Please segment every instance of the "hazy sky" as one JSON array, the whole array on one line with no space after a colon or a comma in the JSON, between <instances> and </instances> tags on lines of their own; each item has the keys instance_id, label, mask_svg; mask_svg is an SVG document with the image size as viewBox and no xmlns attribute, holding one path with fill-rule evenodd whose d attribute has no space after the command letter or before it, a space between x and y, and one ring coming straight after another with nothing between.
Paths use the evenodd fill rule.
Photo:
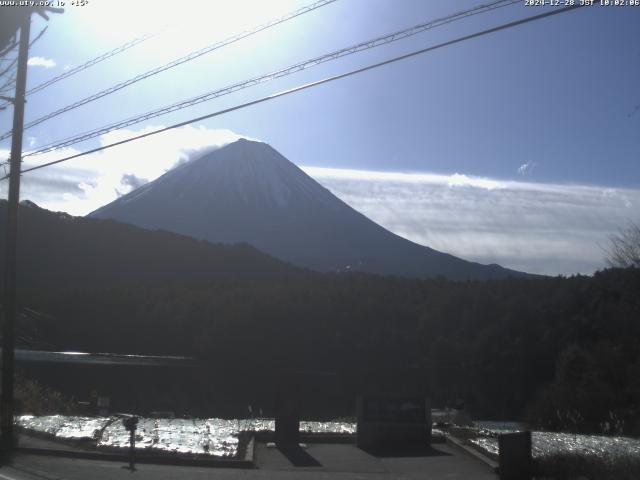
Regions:
<instances>
[{"instance_id":1,"label":"hazy sky","mask_svg":"<svg viewBox=\"0 0 640 480\"><path fill-rule=\"evenodd\" d=\"M369 72L206 121L158 137L24 176L23 196L47 208L83 215L147 180L153 180L184 157L243 136L267 142L354 207L395 232L420 243L470 259L541 273L590 273L604 265L602 248L609 234L637 217L640 204L640 113L635 110L640 101L640 7L585 8L459 44ZM91 0L83 7L67 5L66 13L52 17L47 32L31 49L28 86L34 86L138 36L170 24L159 36L29 97L25 113L27 122L208 44L313 2L295 0L230 2L120 2L112 0ZM489 1L417 0L341 0L134 85L25 131L26 150L357 43ZM94 147L140 132L194 117L545 10L521 3L443 26L394 43L325 64L109 134L64 151L27 159L27 166ZM0 113L0 134L11 128L11 108ZM46 23L37 18L32 25L33 38ZM7 139L0 144L6 157Z\"/></svg>"}]
</instances>

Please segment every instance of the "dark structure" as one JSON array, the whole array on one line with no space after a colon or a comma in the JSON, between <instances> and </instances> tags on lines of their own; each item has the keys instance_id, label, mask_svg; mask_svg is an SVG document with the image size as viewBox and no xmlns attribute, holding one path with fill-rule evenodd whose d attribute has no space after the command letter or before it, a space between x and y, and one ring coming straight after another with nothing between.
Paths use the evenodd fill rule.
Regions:
<instances>
[{"instance_id":1,"label":"dark structure","mask_svg":"<svg viewBox=\"0 0 640 480\"><path fill-rule=\"evenodd\" d=\"M391 364L394 359L389 359L387 366L382 363L361 371L360 378L356 380L360 392L357 398L357 446L366 450L397 450L429 447L431 440L431 409L429 397L429 374L424 368L417 366L400 368Z\"/></svg>"},{"instance_id":2,"label":"dark structure","mask_svg":"<svg viewBox=\"0 0 640 480\"><path fill-rule=\"evenodd\" d=\"M431 418L429 401L422 397L416 397L379 395L377 396L359 396L357 406L357 446L365 450L392 449L409 447L429 446L431 441Z\"/></svg>"},{"instance_id":3,"label":"dark structure","mask_svg":"<svg viewBox=\"0 0 640 480\"><path fill-rule=\"evenodd\" d=\"M103 354L95 354L76 352L56 352L18 349L15 354L19 369L25 376L74 398L80 405L87 407L87 413L98 414L108 414L113 411L128 411L144 413L155 410L172 410L176 408L187 412L189 406L180 405L174 392L188 391L191 384L202 375L199 365L190 358L131 355Z\"/></svg>"},{"instance_id":4,"label":"dark structure","mask_svg":"<svg viewBox=\"0 0 640 480\"><path fill-rule=\"evenodd\" d=\"M276 382L275 401L274 409L275 413L275 442L279 447L286 446L298 446L300 439L299 429L300 419L300 385L304 377L301 373L289 371L282 371L278 377Z\"/></svg>"},{"instance_id":5,"label":"dark structure","mask_svg":"<svg viewBox=\"0 0 640 480\"><path fill-rule=\"evenodd\" d=\"M499 450L499 474L501 480L527 480L531 478L532 455L531 454L531 431L519 432L502 434L498 436Z\"/></svg>"},{"instance_id":6,"label":"dark structure","mask_svg":"<svg viewBox=\"0 0 640 480\"><path fill-rule=\"evenodd\" d=\"M299 430L300 420L300 413L297 398L284 398L276 405L275 426L275 441L278 446L298 445L300 441L300 434Z\"/></svg>"},{"instance_id":7,"label":"dark structure","mask_svg":"<svg viewBox=\"0 0 640 480\"><path fill-rule=\"evenodd\" d=\"M278 446L297 446L300 441L300 434L299 429L301 417L310 418L314 417L314 403L327 401L331 392L339 388L338 378L336 372L308 371L281 369L278 375L275 384L273 412L275 412L275 441Z\"/></svg>"}]
</instances>

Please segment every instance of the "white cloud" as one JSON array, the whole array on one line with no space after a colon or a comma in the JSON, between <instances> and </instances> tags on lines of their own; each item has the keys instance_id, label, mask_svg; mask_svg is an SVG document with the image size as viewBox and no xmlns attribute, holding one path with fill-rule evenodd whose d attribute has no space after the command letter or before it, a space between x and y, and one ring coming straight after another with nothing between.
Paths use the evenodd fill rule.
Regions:
<instances>
[{"instance_id":1,"label":"white cloud","mask_svg":"<svg viewBox=\"0 0 640 480\"><path fill-rule=\"evenodd\" d=\"M534 170L537 166L537 163L533 162L528 162L521 165L520 166L517 171L521 176L528 176L532 174Z\"/></svg>"},{"instance_id":2,"label":"white cloud","mask_svg":"<svg viewBox=\"0 0 640 480\"><path fill-rule=\"evenodd\" d=\"M305 167L305 171L354 208L393 232L418 243L468 259L486 263L497 263L512 268L536 273L555 274L590 273L604 266L602 245L606 245L608 235L635 218L640 202L640 190L592 186L547 184L519 181L504 181L458 175L443 175L416 173L376 172Z\"/></svg>"},{"instance_id":3,"label":"white cloud","mask_svg":"<svg viewBox=\"0 0 640 480\"><path fill-rule=\"evenodd\" d=\"M152 181L179 163L236 140L242 136L228 130L189 126L180 128L72 160L23 175L21 197L30 200L47 209L65 211L73 215L84 215L116 199L119 195L126 194L142 181ZM24 169L79 153L80 149L69 148L25 158ZM104 135L99 139L102 145L110 144L133 136L150 132L163 126L149 126L139 130L118 130ZM6 182L2 182L0 189L5 195Z\"/></svg>"},{"instance_id":4,"label":"white cloud","mask_svg":"<svg viewBox=\"0 0 640 480\"><path fill-rule=\"evenodd\" d=\"M384 181L415 183L445 183L450 186L455 186L459 187L470 186L489 189L503 188L503 182L485 177L471 177L456 173L452 175L446 175L427 173L382 172L361 170L306 167L305 167L303 168L312 178L317 176L326 179Z\"/></svg>"},{"instance_id":5,"label":"white cloud","mask_svg":"<svg viewBox=\"0 0 640 480\"><path fill-rule=\"evenodd\" d=\"M43 57L36 56L34 57L29 58L27 64L30 66L41 66L47 68L52 68L56 66L56 62L52 59L48 59Z\"/></svg>"},{"instance_id":6,"label":"white cloud","mask_svg":"<svg viewBox=\"0 0 640 480\"><path fill-rule=\"evenodd\" d=\"M144 185L150 181L145 178L141 178L133 174L123 174L120 183L124 186L131 190L134 190ZM117 195L121 196L125 194L116 189Z\"/></svg>"}]
</instances>

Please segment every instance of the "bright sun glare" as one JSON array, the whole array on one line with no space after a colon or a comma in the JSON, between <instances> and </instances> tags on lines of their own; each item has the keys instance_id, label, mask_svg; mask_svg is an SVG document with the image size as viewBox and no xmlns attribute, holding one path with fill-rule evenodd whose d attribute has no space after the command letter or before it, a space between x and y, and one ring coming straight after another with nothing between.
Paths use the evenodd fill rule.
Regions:
<instances>
[{"instance_id":1,"label":"bright sun glare","mask_svg":"<svg viewBox=\"0 0 640 480\"><path fill-rule=\"evenodd\" d=\"M166 29L172 34L167 36L165 41L160 40L159 46L165 53L180 52L184 47L204 44L214 39L221 39L254 27L303 6L307 3L294 0L271 0L267 1L245 0L229 2L200 0L173 3L148 0L138 0L134 2L125 0L90 0L91 4L73 11L100 43L114 46L146 33L155 32Z\"/></svg>"}]
</instances>

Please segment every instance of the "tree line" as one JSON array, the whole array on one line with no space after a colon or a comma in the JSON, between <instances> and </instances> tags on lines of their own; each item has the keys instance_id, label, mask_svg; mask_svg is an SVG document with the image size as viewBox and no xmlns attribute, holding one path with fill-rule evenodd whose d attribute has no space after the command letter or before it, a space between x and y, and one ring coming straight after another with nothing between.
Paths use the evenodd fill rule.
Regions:
<instances>
[{"instance_id":1,"label":"tree line","mask_svg":"<svg viewBox=\"0 0 640 480\"><path fill-rule=\"evenodd\" d=\"M426 382L434 406L462 400L475 418L527 419L542 427L583 431L614 431L637 432L640 401L640 273L638 269L609 269L588 277L498 280L486 282L455 282L439 279L421 281L361 274L318 275L273 281L244 281L129 288L75 289L53 292L33 291L23 299L24 304L52 316L46 320L33 321L31 328L53 345L66 350L195 356L213 371L224 370L228 376L244 378L258 390L276 380L277 372L292 368L309 372L336 372L352 380L372 370L402 372L410 368L423 378L408 377L405 381ZM346 387L335 394L356 395Z\"/></svg>"}]
</instances>

